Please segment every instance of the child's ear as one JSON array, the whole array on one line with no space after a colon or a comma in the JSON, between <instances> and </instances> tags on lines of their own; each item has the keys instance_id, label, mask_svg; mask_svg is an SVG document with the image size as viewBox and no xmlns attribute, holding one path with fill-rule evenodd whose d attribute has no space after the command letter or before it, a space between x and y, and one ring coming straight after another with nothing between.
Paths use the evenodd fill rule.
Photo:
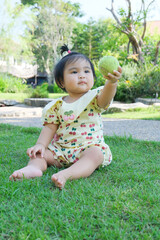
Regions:
<instances>
[{"instance_id":1,"label":"child's ear","mask_svg":"<svg viewBox=\"0 0 160 240\"><path fill-rule=\"evenodd\" d=\"M56 80L57 85L61 88L65 88L64 83L60 78L60 81L58 81Z\"/></svg>"},{"instance_id":2,"label":"child's ear","mask_svg":"<svg viewBox=\"0 0 160 240\"><path fill-rule=\"evenodd\" d=\"M62 88L66 88L65 87L64 81L60 81L62 82L60 83Z\"/></svg>"},{"instance_id":3,"label":"child's ear","mask_svg":"<svg viewBox=\"0 0 160 240\"><path fill-rule=\"evenodd\" d=\"M60 86L62 89L65 89L65 85L63 81L62 83L61 81Z\"/></svg>"}]
</instances>

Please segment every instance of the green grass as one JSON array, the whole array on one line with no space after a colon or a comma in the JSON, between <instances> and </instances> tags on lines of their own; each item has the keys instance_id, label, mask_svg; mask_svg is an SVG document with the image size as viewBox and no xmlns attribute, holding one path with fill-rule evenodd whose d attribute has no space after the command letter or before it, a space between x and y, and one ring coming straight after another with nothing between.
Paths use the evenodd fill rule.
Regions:
<instances>
[{"instance_id":1,"label":"green grass","mask_svg":"<svg viewBox=\"0 0 160 240\"><path fill-rule=\"evenodd\" d=\"M24 102L24 101L25 98L29 98L29 94L25 93L0 93L0 99L5 100L15 100L20 102ZM64 93L50 93L49 96L49 98L56 98L66 95L66 93L62 94Z\"/></svg>"},{"instance_id":2,"label":"green grass","mask_svg":"<svg viewBox=\"0 0 160 240\"><path fill-rule=\"evenodd\" d=\"M160 239L160 212L159 208L160 190L159 174L160 168L159 161L160 143L134 140L132 138L106 137L105 139L112 151L113 155L113 163L109 166L95 171L89 178L76 180L67 182L64 190L61 191L53 186L51 179L51 175L59 170L53 167L48 168L43 177L29 180L11 182L7 179L13 171L26 165L28 161L26 153L26 149L34 144L40 132L39 128L25 128L2 124L0 124L0 158L1 166L0 170L1 178L0 192L1 200L1 206L0 235L2 240L33 240L37 239L48 240L58 240L87 239L105 240L120 239L124 240L147 239Z\"/></svg>"},{"instance_id":3,"label":"green grass","mask_svg":"<svg viewBox=\"0 0 160 240\"><path fill-rule=\"evenodd\" d=\"M116 113L111 113L103 114L103 117L108 118L125 119L135 119L152 120L160 120L160 106L150 106L147 108L141 108L129 109L124 112Z\"/></svg>"},{"instance_id":4,"label":"green grass","mask_svg":"<svg viewBox=\"0 0 160 240\"><path fill-rule=\"evenodd\" d=\"M30 96L26 93L0 93L0 99L3 100L15 100L21 102L23 102L25 98L27 98Z\"/></svg>"},{"instance_id":5,"label":"green grass","mask_svg":"<svg viewBox=\"0 0 160 240\"><path fill-rule=\"evenodd\" d=\"M49 98L58 98L64 96L68 95L66 94L68 93L49 93Z\"/></svg>"}]
</instances>

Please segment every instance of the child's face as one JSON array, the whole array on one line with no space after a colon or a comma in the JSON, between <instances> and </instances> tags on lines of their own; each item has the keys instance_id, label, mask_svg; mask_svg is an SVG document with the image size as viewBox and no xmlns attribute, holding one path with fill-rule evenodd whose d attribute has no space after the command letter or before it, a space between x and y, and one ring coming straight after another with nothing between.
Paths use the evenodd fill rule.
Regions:
<instances>
[{"instance_id":1,"label":"child's face","mask_svg":"<svg viewBox=\"0 0 160 240\"><path fill-rule=\"evenodd\" d=\"M94 78L92 70L89 62L85 60L81 59L80 59L75 62L66 65L66 66L64 70L64 86L69 95L76 95L82 94L82 95L89 91L93 86L94 82Z\"/></svg>"}]
</instances>

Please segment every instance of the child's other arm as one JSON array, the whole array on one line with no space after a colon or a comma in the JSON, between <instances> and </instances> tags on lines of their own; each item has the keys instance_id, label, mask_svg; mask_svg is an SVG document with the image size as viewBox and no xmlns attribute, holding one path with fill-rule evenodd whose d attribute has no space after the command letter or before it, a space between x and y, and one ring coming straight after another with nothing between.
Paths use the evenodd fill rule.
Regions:
<instances>
[{"instance_id":1,"label":"child's other arm","mask_svg":"<svg viewBox=\"0 0 160 240\"><path fill-rule=\"evenodd\" d=\"M123 68L119 67L118 71L114 71L114 74L110 74L109 72L108 76L104 76L104 77L109 80L105 83L104 87L101 92L98 96L97 102L98 100L98 106L102 108L104 108L109 105L111 101L114 97L116 93L117 86L117 82L119 78L120 79L122 71L122 69Z\"/></svg>"}]
</instances>

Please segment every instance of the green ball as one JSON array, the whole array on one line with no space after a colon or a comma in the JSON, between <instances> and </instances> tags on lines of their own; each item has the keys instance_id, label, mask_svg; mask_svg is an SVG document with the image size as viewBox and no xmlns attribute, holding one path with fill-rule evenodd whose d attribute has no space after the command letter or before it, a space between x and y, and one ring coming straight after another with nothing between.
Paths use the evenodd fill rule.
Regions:
<instances>
[{"instance_id":1,"label":"green ball","mask_svg":"<svg viewBox=\"0 0 160 240\"><path fill-rule=\"evenodd\" d=\"M114 69L115 70L117 71L119 66L119 62L118 61L115 57L111 56L104 56L104 57L100 59L99 64L98 63L99 71L103 74L101 75L107 76L109 72L110 73L113 74Z\"/></svg>"}]
</instances>

